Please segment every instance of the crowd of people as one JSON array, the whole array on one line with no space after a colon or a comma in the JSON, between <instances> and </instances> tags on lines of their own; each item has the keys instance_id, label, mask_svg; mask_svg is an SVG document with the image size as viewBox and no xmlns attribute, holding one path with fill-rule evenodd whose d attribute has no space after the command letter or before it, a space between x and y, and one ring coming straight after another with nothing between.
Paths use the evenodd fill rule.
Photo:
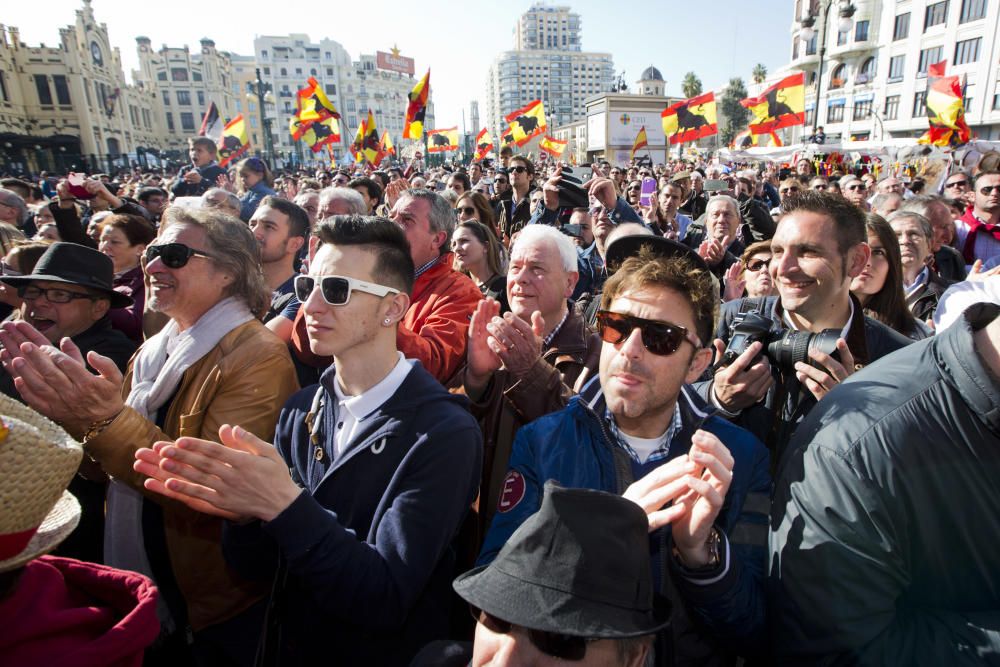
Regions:
<instances>
[{"instance_id":1,"label":"crowd of people","mask_svg":"<svg viewBox=\"0 0 1000 667\"><path fill-rule=\"evenodd\" d=\"M1000 171L951 168L938 185L859 170L817 175L814 161L730 165L715 159L577 166L502 150L496 160L428 167L419 159L377 167L272 170L259 156L220 168L213 141L194 137L185 167L164 172L15 175L0 180L0 346L0 666L59 662L72 665L493 665L980 664L1000 661L1000 561L993 555L1000 514Z\"/></svg>"}]
</instances>

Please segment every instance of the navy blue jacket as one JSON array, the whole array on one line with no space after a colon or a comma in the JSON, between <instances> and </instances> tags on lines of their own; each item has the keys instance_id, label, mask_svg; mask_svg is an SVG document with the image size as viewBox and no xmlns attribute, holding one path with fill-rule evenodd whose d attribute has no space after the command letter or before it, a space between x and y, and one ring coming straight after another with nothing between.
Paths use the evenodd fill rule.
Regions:
<instances>
[{"instance_id":1,"label":"navy blue jacket","mask_svg":"<svg viewBox=\"0 0 1000 667\"><path fill-rule=\"evenodd\" d=\"M226 524L223 549L228 562L247 577L271 578L279 568L268 613L265 638L271 654L285 664L407 665L424 643L447 636L451 587L455 564L451 543L478 492L482 453L482 436L462 397L449 394L417 361L414 366L394 395L380 409L362 421L360 431L337 460L333 461L333 427L337 422L337 401L331 398L336 368L330 367L320 379L326 393L318 442L323 454L318 459L306 419L319 386L313 385L294 394L280 414L275 444L305 492L270 523Z\"/></svg>"},{"instance_id":2,"label":"navy blue jacket","mask_svg":"<svg viewBox=\"0 0 1000 667\"><path fill-rule=\"evenodd\" d=\"M732 483L715 525L726 538L718 571L689 576L672 556L654 560L655 579L662 582L661 592L673 600L672 637L666 642L670 656L658 655L657 664L727 664L734 654L757 655L766 649L764 590L770 484L768 451L751 433L709 413L705 404L690 387L684 386L677 402L683 426L670 444L670 459L688 452L692 433L700 428L716 435L729 449L735 460ZM551 479L566 487L595 489L622 494L632 481L625 451L613 444L604 420L607 405L597 376L563 409L521 427L515 441L504 491L479 558L479 565L490 563L513 532L540 507L544 482ZM660 554L671 554L671 534L667 528L652 534L651 545L661 544ZM664 561L669 574L663 576Z\"/></svg>"}]
</instances>

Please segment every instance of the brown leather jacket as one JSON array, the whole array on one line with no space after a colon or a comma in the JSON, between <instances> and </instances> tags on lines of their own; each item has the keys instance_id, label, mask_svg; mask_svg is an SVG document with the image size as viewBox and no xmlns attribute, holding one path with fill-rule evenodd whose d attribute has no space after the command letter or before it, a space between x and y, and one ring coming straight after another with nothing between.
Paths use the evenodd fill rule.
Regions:
<instances>
[{"instance_id":1,"label":"brown leather jacket","mask_svg":"<svg viewBox=\"0 0 1000 667\"><path fill-rule=\"evenodd\" d=\"M470 409L479 422L484 438L483 474L480 489L479 511L481 536L488 527L494 513L516 433L521 426L565 407L570 399L598 370L601 347L600 337L588 330L582 317L571 309L568 316L550 345L523 378L516 379L503 369L496 372L484 392L473 401L470 395ZM463 385L465 370L464 366L455 377L454 390L467 394Z\"/></svg>"},{"instance_id":2,"label":"brown leather jacket","mask_svg":"<svg viewBox=\"0 0 1000 667\"><path fill-rule=\"evenodd\" d=\"M110 425L86 443L86 450L101 466L105 472L141 491L144 477L133 471L134 452L158 441L188 436L218 441L219 427L224 424L239 425L263 439L271 441L280 410L298 388L294 369L285 344L255 319L238 327L222 338L217 346L185 372L167 413L163 430L128 406ZM186 602L190 626L196 631L226 620L245 610L268 592L260 584L242 580L226 566L221 549L222 520L193 510L155 494L147 494L147 498L158 502L163 508L164 530L174 576ZM130 362L123 388L123 396L131 391L132 367Z\"/></svg>"}]
</instances>

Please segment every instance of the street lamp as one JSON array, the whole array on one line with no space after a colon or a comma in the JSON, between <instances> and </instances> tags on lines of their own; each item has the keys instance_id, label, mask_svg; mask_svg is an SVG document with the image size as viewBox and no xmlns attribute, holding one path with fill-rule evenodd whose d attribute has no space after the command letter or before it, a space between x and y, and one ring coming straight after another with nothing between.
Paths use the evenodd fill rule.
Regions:
<instances>
[{"instance_id":1,"label":"street lamp","mask_svg":"<svg viewBox=\"0 0 1000 667\"><path fill-rule=\"evenodd\" d=\"M246 97L248 101L257 101L259 108L260 117L265 147L265 157L269 158L273 161L273 143L270 126L271 120L265 113L265 104L275 104L275 99L272 90L272 85L261 80L261 75L260 68L256 68L256 80L252 82L248 83L248 92Z\"/></svg>"},{"instance_id":2,"label":"street lamp","mask_svg":"<svg viewBox=\"0 0 1000 667\"><path fill-rule=\"evenodd\" d=\"M799 34L805 43L809 41L816 35L815 24L821 13L822 21L818 54L819 58L815 99L814 106L814 117L812 129L814 136L818 128L820 104L820 98L823 76L823 68L826 51L827 31L829 24L829 11L836 1L840 18L837 25L838 32L846 34L853 28L853 18L856 8L849 0L822 0L822 5L820 11L816 13L810 12L807 16L800 19L799 23L800 29Z\"/></svg>"}]
</instances>

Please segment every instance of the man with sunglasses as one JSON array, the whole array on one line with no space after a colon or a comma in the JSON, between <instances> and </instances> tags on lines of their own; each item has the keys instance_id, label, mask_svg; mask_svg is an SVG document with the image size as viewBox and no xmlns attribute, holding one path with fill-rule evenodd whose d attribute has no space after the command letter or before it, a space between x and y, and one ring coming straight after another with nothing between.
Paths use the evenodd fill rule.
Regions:
<instances>
[{"instance_id":1,"label":"man with sunglasses","mask_svg":"<svg viewBox=\"0 0 1000 667\"><path fill-rule=\"evenodd\" d=\"M767 638L763 600L770 481L767 450L752 434L716 416L688 385L709 365L712 354L707 346L717 312L718 292L703 260L688 247L663 237L623 236L609 247L608 261L621 266L605 285L597 327L603 340L598 377L586 384L565 409L539 419L519 429L495 514L478 562L490 564L516 529L541 506L543 482L551 479L566 487L595 489L622 494L639 504L648 515L654 586L673 602L672 631L658 634L657 664L707 664L731 652L750 657L763 651Z\"/></svg>"},{"instance_id":2,"label":"man with sunglasses","mask_svg":"<svg viewBox=\"0 0 1000 667\"><path fill-rule=\"evenodd\" d=\"M943 195L949 198L959 200L963 202L968 206L974 205L975 198L972 186L972 178L970 174L964 170L960 170L948 176L943 187Z\"/></svg>"},{"instance_id":3,"label":"man with sunglasses","mask_svg":"<svg viewBox=\"0 0 1000 667\"><path fill-rule=\"evenodd\" d=\"M497 215L497 223L503 240L508 243L513 235L529 222L532 216L530 196L535 189L534 180L534 166L528 158L519 155L511 157L507 170L511 191L511 200L500 200Z\"/></svg>"},{"instance_id":4,"label":"man with sunglasses","mask_svg":"<svg viewBox=\"0 0 1000 667\"><path fill-rule=\"evenodd\" d=\"M955 246L962 253L968 269L976 260L987 261L1000 253L1000 171L983 171L977 174L973 182L974 198L974 205L968 208L964 216L956 220L956 231Z\"/></svg>"},{"instance_id":5,"label":"man with sunglasses","mask_svg":"<svg viewBox=\"0 0 1000 667\"><path fill-rule=\"evenodd\" d=\"M224 537L228 562L251 579L274 585L261 653L265 664L320 664L334 656L345 665L406 665L424 643L447 636L453 554L449 547L477 494L482 453L481 434L462 397L450 394L416 361L406 359L397 345L397 331L410 306L409 295L414 285L414 266L403 230L385 218L345 216L321 222L316 232L321 242L308 275L295 280L314 350L335 359L318 384L296 393L283 408L273 445L244 431L235 420L220 430L222 444L191 438L138 451L136 469L148 476L147 489L185 503L197 511L227 518ZM221 465L234 472L218 476L204 473Z\"/></svg>"},{"instance_id":6,"label":"man with sunglasses","mask_svg":"<svg viewBox=\"0 0 1000 667\"><path fill-rule=\"evenodd\" d=\"M933 233L931 239L931 249L933 253L933 267L942 279L952 282L963 281L966 277L965 261L960 252L947 243L955 234L955 221L950 208L941 196L930 194L921 194L906 200L900 210L918 213L930 220Z\"/></svg>"},{"instance_id":7,"label":"man with sunglasses","mask_svg":"<svg viewBox=\"0 0 1000 667\"><path fill-rule=\"evenodd\" d=\"M868 191L863 181L855 176L848 176L840 180L840 186L842 197L863 211L870 210L868 199Z\"/></svg>"}]
</instances>

